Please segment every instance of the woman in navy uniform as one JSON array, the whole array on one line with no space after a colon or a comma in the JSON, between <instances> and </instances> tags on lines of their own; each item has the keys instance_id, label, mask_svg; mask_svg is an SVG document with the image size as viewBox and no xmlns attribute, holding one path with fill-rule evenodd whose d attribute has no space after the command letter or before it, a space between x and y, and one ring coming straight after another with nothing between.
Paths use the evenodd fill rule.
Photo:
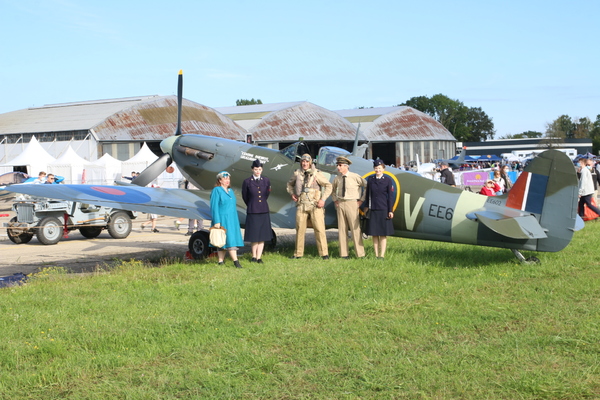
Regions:
<instances>
[{"instance_id":1,"label":"woman in navy uniform","mask_svg":"<svg viewBox=\"0 0 600 400\"><path fill-rule=\"evenodd\" d=\"M251 262L263 263L261 258L264 248L264 242L272 240L273 236L272 233L269 208L267 200L271 191L271 184L269 178L262 176L263 165L257 158L252 164L252 176L244 180L242 186L242 197L247 207L246 223L245 227L244 240L251 243L252 257Z\"/></svg>"},{"instance_id":2,"label":"woman in navy uniform","mask_svg":"<svg viewBox=\"0 0 600 400\"><path fill-rule=\"evenodd\" d=\"M368 177L365 202L362 205L363 212L370 208L370 218L367 222L366 230L364 233L373 237L374 250L377 258L383 259L385 255L387 243L387 236L394 234L393 220L393 207L395 199L394 186L393 188L392 179L384 174L385 166L382 160L377 159L373 162L375 174Z\"/></svg>"}]
</instances>

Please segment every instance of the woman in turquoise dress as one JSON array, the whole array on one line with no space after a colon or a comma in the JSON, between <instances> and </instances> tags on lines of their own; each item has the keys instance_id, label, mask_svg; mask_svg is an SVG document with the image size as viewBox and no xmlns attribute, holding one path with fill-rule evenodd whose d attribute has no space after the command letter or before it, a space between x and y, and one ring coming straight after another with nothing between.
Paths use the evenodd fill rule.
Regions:
<instances>
[{"instance_id":1,"label":"woman in turquoise dress","mask_svg":"<svg viewBox=\"0 0 600 400\"><path fill-rule=\"evenodd\" d=\"M218 261L219 265L223 265L227 251L234 262L234 266L238 268L242 268L238 260L237 253L238 248L244 245L238 216L234 191L230 187L230 174L226 171L221 171L217 176L217 181L211 193L210 200L210 204L212 215L212 226L218 228L223 226L226 230L226 243L222 248L218 249Z\"/></svg>"}]
</instances>

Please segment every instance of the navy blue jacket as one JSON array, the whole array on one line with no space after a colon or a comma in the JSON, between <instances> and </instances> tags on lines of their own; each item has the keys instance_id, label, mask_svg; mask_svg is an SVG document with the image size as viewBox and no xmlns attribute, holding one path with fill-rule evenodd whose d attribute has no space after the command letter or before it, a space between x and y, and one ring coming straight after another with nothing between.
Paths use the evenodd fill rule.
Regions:
<instances>
[{"instance_id":1,"label":"navy blue jacket","mask_svg":"<svg viewBox=\"0 0 600 400\"><path fill-rule=\"evenodd\" d=\"M242 197L247 207L247 213L269 213L269 207L267 201L271 191L271 184L269 178L261 176L259 180L254 180L254 175L244 180L242 186Z\"/></svg>"},{"instance_id":2,"label":"navy blue jacket","mask_svg":"<svg viewBox=\"0 0 600 400\"><path fill-rule=\"evenodd\" d=\"M385 210L389 213L392 212L395 199L394 189L392 184L392 180L389 176L383 175L382 179L377 179L374 174L367 178L366 198L361 208L365 209L369 208L375 210Z\"/></svg>"}]
</instances>

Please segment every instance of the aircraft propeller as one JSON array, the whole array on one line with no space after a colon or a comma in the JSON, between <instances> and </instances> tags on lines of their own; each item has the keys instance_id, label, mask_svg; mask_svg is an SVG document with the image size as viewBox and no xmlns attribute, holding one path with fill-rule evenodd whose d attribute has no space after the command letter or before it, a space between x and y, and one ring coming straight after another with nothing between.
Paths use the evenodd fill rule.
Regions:
<instances>
[{"instance_id":1,"label":"aircraft propeller","mask_svg":"<svg viewBox=\"0 0 600 400\"><path fill-rule=\"evenodd\" d=\"M166 152L149 166L141 172L139 176L132 180L132 184L140 186L146 186L154 180L173 162L173 157L168 153ZM177 108L177 124L175 132L175 136L178 136L182 135L181 126L182 104L183 80L183 73L180 69L178 79ZM165 150L165 149L161 142L161 149Z\"/></svg>"}]
</instances>

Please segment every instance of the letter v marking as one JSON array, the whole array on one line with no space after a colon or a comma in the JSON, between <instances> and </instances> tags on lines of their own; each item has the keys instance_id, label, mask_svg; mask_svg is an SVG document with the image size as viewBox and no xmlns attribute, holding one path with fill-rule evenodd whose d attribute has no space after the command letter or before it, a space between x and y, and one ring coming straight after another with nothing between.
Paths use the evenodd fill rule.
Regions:
<instances>
[{"instance_id":1,"label":"letter v marking","mask_svg":"<svg viewBox=\"0 0 600 400\"><path fill-rule=\"evenodd\" d=\"M422 206L426 198L420 197L411 213L410 206L410 194L406 192L405 197L404 207L405 221L407 230L412 231L414 230L414 227L418 213Z\"/></svg>"}]
</instances>

